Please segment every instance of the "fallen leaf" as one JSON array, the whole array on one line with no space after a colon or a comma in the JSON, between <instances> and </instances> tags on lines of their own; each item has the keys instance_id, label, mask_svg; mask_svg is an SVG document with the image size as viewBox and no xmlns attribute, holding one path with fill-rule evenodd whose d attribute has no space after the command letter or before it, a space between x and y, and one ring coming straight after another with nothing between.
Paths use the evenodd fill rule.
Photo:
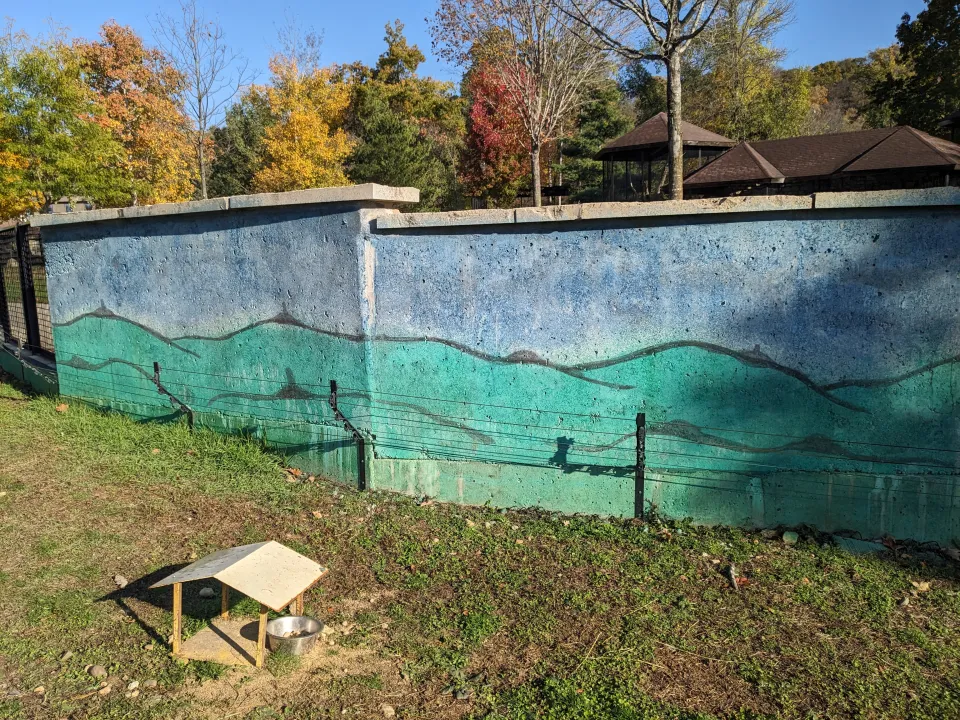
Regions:
<instances>
[{"instance_id":1,"label":"fallen leaf","mask_svg":"<svg viewBox=\"0 0 960 720\"><path fill-rule=\"evenodd\" d=\"M930 583L925 581L919 582L915 581L911 581L911 585L920 593L924 593L930 591L931 587Z\"/></svg>"},{"instance_id":2,"label":"fallen leaf","mask_svg":"<svg viewBox=\"0 0 960 720\"><path fill-rule=\"evenodd\" d=\"M316 511L312 511L313 518L320 519L323 517L322 513L318 510L314 510Z\"/></svg>"},{"instance_id":3,"label":"fallen leaf","mask_svg":"<svg viewBox=\"0 0 960 720\"><path fill-rule=\"evenodd\" d=\"M154 448L151 453L155 455L160 453L162 451L158 448Z\"/></svg>"},{"instance_id":4,"label":"fallen leaf","mask_svg":"<svg viewBox=\"0 0 960 720\"><path fill-rule=\"evenodd\" d=\"M56 412L61 413L65 413L69 410L69 405L65 403L64 403L57 405L55 408Z\"/></svg>"},{"instance_id":5,"label":"fallen leaf","mask_svg":"<svg viewBox=\"0 0 960 720\"><path fill-rule=\"evenodd\" d=\"M811 583L811 581L806 577L804 577L801 582L802 582L803 585L810 585Z\"/></svg>"},{"instance_id":6,"label":"fallen leaf","mask_svg":"<svg viewBox=\"0 0 960 720\"><path fill-rule=\"evenodd\" d=\"M750 580L745 577L737 577L736 580L737 586L744 587L750 584Z\"/></svg>"},{"instance_id":7,"label":"fallen leaf","mask_svg":"<svg viewBox=\"0 0 960 720\"><path fill-rule=\"evenodd\" d=\"M193 450L190 450L186 451L186 454L190 456L195 456L196 454L197 453Z\"/></svg>"},{"instance_id":8,"label":"fallen leaf","mask_svg":"<svg viewBox=\"0 0 960 720\"><path fill-rule=\"evenodd\" d=\"M302 470L298 469L299 468L289 467L286 471L295 477L299 478L304 474Z\"/></svg>"}]
</instances>

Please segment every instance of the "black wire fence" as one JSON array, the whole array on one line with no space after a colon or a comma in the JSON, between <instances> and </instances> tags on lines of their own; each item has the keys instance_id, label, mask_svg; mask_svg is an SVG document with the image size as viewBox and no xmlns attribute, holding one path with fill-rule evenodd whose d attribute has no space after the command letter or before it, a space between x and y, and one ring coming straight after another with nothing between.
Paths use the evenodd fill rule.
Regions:
<instances>
[{"instance_id":1,"label":"black wire fence","mask_svg":"<svg viewBox=\"0 0 960 720\"><path fill-rule=\"evenodd\" d=\"M288 447L308 452L350 446L356 451L360 487L366 487L369 459L428 459L520 466L567 474L633 479L635 515L650 507L652 485L702 490L708 493L749 493L757 481L782 478L779 496L820 501L828 499L858 501L879 487L901 493L922 492L931 502L947 504L960 503L957 481L960 470L960 450L930 445L786 434L729 427L697 426L685 421L656 419L643 413L594 412L589 408L554 409L418 394L364 388L360 378L341 382L319 379L313 383L291 377L253 377L76 355L58 364L62 393L129 412L133 406L159 416L171 413L203 425L217 425L217 417L235 421L235 427L279 427ZM342 437L336 444L326 438L333 429Z\"/></svg>"}]
</instances>

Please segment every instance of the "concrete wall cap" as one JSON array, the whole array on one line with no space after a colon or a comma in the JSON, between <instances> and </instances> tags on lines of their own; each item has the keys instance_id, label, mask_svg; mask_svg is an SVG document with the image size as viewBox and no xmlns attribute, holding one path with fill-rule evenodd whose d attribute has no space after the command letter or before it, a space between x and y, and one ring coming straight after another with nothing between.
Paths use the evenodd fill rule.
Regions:
<instances>
[{"instance_id":1,"label":"concrete wall cap","mask_svg":"<svg viewBox=\"0 0 960 720\"><path fill-rule=\"evenodd\" d=\"M29 221L32 226L38 227L186 214L225 211L232 209L262 208L296 205L346 203L389 208L419 202L419 191L415 188L399 188L370 183L343 187L317 188L280 193L268 193L175 203L82 211L69 213L41 214L30 216Z\"/></svg>"},{"instance_id":2,"label":"concrete wall cap","mask_svg":"<svg viewBox=\"0 0 960 720\"><path fill-rule=\"evenodd\" d=\"M834 209L960 206L960 188L932 188L934 189L838 193L821 193L811 196L752 196L676 201L642 202L610 202L560 206L528 207L511 210L477 210L467 211L399 214L377 219L376 230L396 230L445 227L611 220L636 218L687 217L741 213L756 213Z\"/></svg>"}]
</instances>

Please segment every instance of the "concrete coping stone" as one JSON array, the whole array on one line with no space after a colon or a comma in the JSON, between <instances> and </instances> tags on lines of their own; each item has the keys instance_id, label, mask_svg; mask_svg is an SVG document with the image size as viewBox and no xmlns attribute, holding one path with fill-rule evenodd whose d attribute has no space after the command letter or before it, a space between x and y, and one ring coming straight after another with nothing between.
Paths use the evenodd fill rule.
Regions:
<instances>
[{"instance_id":1,"label":"concrete coping stone","mask_svg":"<svg viewBox=\"0 0 960 720\"><path fill-rule=\"evenodd\" d=\"M319 204L348 203L390 208L419 202L419 189L407 187L393 187L370 183L354 186L319 188L278 193L267 193L219 198L205 200L119 208L98 209L68 213L37 214L29 217L30 224L36 227L53 226L70 224L212 212L221 212L234 209L246 209Z\"/></svg>"},{"instance_id":2,"label":"concrete coping stone","mask_svg":"<svg viewBox=\"0 0 960 720\"><path fill-rule=\"evenodd\" d=\"M934 188L930 189L865 192L821 193L808 196L753 196L675 201L643 202L611 202L503 210L480 210L422 213L398 213L377 218L376 231L467 226L614 220L619 219L692 216L793 211L810 211L816 209L844 209L951 206L960 206L960 188Z\"/></svg>"}]
</instances>

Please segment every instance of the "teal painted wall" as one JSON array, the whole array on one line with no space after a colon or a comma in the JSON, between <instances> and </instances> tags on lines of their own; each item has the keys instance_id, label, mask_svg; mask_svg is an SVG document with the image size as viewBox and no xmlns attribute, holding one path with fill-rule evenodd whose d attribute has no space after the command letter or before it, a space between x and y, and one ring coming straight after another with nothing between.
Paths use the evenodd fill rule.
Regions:
<instances>
[{"instance_id":1,"label":"teal painted wall","mask_svg":"<svg viewBox=\"0 0 960 720\"><path fill-rule=\"evenodd\" d=\"M263 438L307 468L356 481L356 447L327 405L329 381L338 380L342 412L371 439L367 459L370 486L458 502L628 516L634 514L635 415L645 412L648 430L646 501L662 514L705 522L760 526L815 524L824 529L947 541L960 534L957 395L960 352L960 210L893 208L551 224L409 231L375 231L378 210L339 206L247 210L57 226L44 230L61 393L152 418L172 418L178 414L152 380L154 362L160 363L162 385L195 410L199 423Z\"/></svg>"}]
</instances>

